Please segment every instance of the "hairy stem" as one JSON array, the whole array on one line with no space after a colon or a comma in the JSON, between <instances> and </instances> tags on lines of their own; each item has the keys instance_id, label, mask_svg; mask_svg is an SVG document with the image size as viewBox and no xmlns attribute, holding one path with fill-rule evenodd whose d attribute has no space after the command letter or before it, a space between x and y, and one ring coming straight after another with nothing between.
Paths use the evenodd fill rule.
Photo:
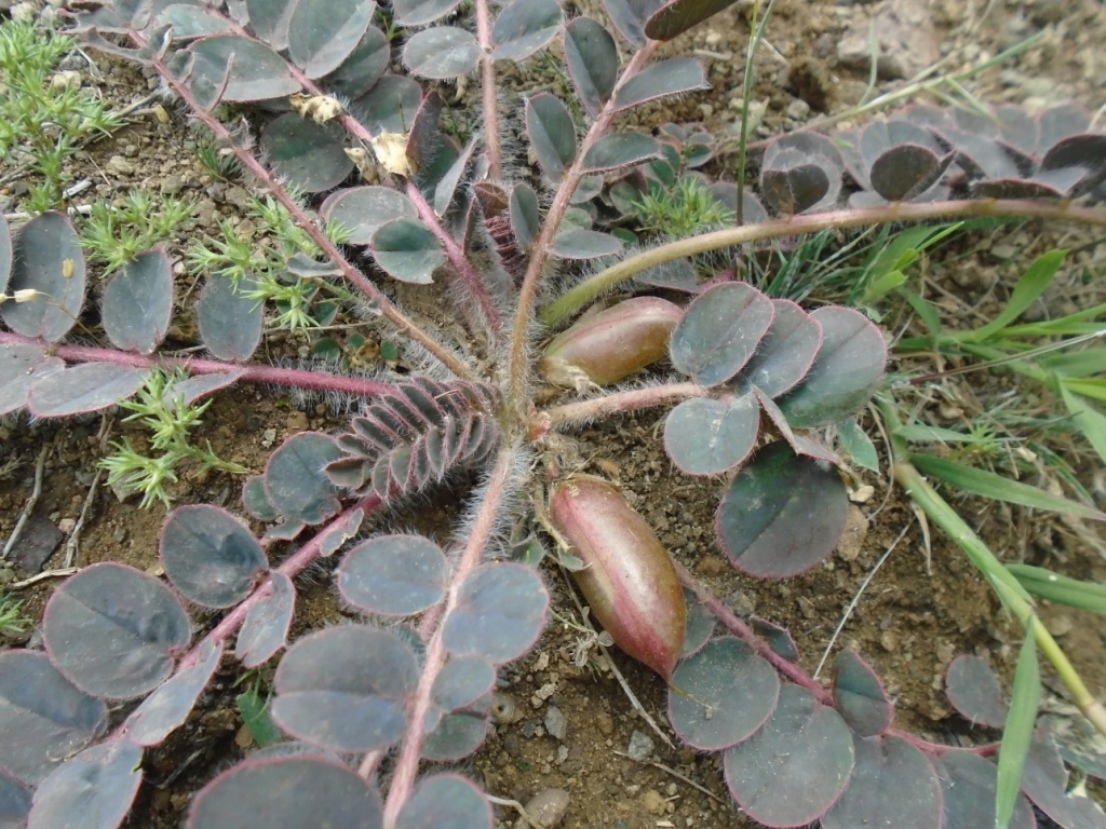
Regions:
<instances>
[{"instance_id":1,"label":"hairy stem","mask_svg":"<svg viewBox=\"0 0 1106 829\"><path fill-rule=\"evenodd\" d=\"M494 181L500 181L503 175L497 95L498 90L494 62L492 55L494 45L491 34L492 29L491 14L487 0L476 0L475 7L477 38L483 53L481 58L482 106L484 121L483 131L485 151L488 161L488 177Z\"/></svg>"},{"instance_id":2,"label":"hairy stem","mask_svg":"<svg viewBox=\"0 0 1106 829\"><path fill-rule=\"evenodd\" d=\"M397 759L385 806L384 829L393 829L400 810L411 794L416 779L425 736L424 725L430 707L433 685L446 660L447 653L442 640L442 625L438 624L427 645L419 684L411 704L408 731ZM480 564L495 527L499 512L508 495L519 449L517 445L503 445L486 483L479 493L480 500L474 519L468 529L468 539L451 575L451 590L440 618L445 619L456 605L459 591L466 577Z\"/></svg>"},{"instance_id":3,"label":"hairy stem","mask_svg":"<svg viewBox=\"0 0 1106 829\"><path fill-rule=\"evenodd\" d=\"M1106 210L1079 207L1067 202L985 199L945 201L922 204L896 203L874 208L837 210L823 213L782 218L754 225L724 229L668 243L627 258L580 283L542 311L537 318L546 325L555 325L601 295L649 268L668 262L716 250L770 240L814 233L829 229L839 229L902 222L918 222L937 219L989 217L1032 218L1076 222L1106 228Z\"/></svg>"},{"instance_id":4,"label":"hairy stem","mask_svg":"<svg viewBox=\"0 0 1106 829\"><path fill-rule=\"evenodd\" d=\"M531 255L520 291L512 335L509 371L508 406L518 412L524 412L526 397L525 390L528 374L528 334L540 283L549 258L549 248L571 201L572 196L584 173L584 159L588 152L607 131L616 113L615 100L619 89L647 65L658 44L649 40L644 47L634 55L622 73L611 95L577 149L575 159L563 178L546 215L538 238L532 246Z\"/></svg>"},{"instance_id":5,"label":"hairy stem","mask_svg":"<svg viewBox=\"0 0 1106 829\"><path fill-rule=\"evenodd\" d=\"M542 413L552 427L581 424L611 415L656 407L707 394L706 389L694 383L682 382L612 393L599 397L553 407Z\"/></svg>"},{"instance_id":6,"label":"hairy stem","mask_svg":"<svg viewBox=\"0 0 1106 829\"><path fill-rule=\"evenodd\" d=\"M47 347L50 353L72 363L104 362L141 368L183 369L192 375L224 373L237 375L235 382L263 383L372 398L395 390L395 384L377 382L350 377L343 377L313 370L288 369L272 366L244 365L213 360L186 357L146 356L135 353L97 347L66 345L52 345ZM0 332L0 344L24 344L43 347L42 341L9 332Z\"/></svg>"}]
</instances>

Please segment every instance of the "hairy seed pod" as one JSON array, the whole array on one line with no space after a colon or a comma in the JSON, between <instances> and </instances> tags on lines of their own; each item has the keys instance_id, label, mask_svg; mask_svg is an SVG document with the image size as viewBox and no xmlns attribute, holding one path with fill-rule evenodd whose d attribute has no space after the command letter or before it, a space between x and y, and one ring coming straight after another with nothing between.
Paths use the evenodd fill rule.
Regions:
<instances>
[{"instance_id":1,"label":"hairy seed pod","mask_svg":"<svg viewBox=\"0 0 1106 829\"><path fill-rule=\"evenodd\" d=\"M616 383L667 355L669 336L684 314L683 310L672 302L656 297L635 297L585 317L557 336L546 347L541 366L543 373L550 382L571 387L580 385L580 381L601 385Z\"/></svg>"},{"instance_id":2,"label":"hairy seed pod","mask_svg":"<svg viewBox=\"0 0 1106 829\"><path fill-rule=\"evenodd\" d=\"M594 478L576 477L556 485L550 504L550 515L555 528L572 547L571 552L585 562L586 568L573 573L595 617L623 651L655 670L667 680L671 676L683 645L686 627L686 608L681 584L667 552L643 517L633 509L613 486Z\"/></svg>"}]
</instances>

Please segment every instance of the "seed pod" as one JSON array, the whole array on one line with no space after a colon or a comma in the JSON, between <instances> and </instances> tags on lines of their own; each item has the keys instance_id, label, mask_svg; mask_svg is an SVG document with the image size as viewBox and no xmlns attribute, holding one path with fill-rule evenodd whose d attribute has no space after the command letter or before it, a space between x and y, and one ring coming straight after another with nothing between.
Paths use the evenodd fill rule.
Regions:
<instances>
[{"instance_id":1,"label":"seed pod","mask_svg":"<svg viewBox=\"0 0 1106 829\"><path fill-rule=\"evenodd\" d=\"M587 566L573 574L596 618L623 651L669 679L682 649L686 627L686 607L680 582L667 552L646 522L611 485L594 478L577 477L558 484L551 498L550 513L554 527L572 546L572 553L582 559Z\"/></svg>"},{"instance_id":2,"label":"seed pod","mask_svg":"<svg viewBox=\"0 0 1106 829\"><path fill-rule=\"evenodd\" d=\"M614 384L667 355L669 336L682 317L683 309L671 302L655 297L635 297L584 318L554 338L547 346L541 365L542 371L550 382L571 387L580 385L579 380L600 385Z\"/></svg>"}]
</instances>

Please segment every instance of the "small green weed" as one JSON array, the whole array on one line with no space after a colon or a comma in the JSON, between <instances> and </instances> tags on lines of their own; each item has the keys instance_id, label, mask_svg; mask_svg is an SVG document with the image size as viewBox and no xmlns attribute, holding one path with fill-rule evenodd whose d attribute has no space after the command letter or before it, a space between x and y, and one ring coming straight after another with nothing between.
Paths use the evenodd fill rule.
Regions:
<instances>
[{"instance_id":1,"label":"small green weed","mask_svg":"<svg viewBox=\"0 0 1106 829\"><path fill-rule=\"evenodd\" d=\"M25 633L34 622L23 613L23 602L15 599L8 593L0 591L0 632L18 635Z\"/></svg>"},{"instance_id":2,"label":"small green weed","mask_svg":"<svg viewBox=\"0 0 1106 829\"><path fill-rule=\"evenodd\" d=\"M188 404L174 386L183 376L156 369L150 373L145 386L133 399L121 402L120 407L133 413L123 421L138 421L150 431L150 448L159 455L150 458L137 450L127 438L112 445L116 451L100 463L109 472L109 484L119 484L127 491L143 493L141 507L148 508L158 499L168 507L170 500L165 485L177 481L176 467L187 459L195 462L204 470L219 470L244 475L248 470L237 464L220 459L209 447L202 449L191 444L189 440L191 430L202 423L202 416L210 405L210 400L198 405Z\"/></svg>"},{"instance_id":3,"label":"small green weed","mask_svg":"<svg viewBox=\"0 0 1106 829\"><path fill-rule=\"evenodd\" d=\"M105 264L105 275L118 270L136 258L138 254L169 238L180 223L190 217L196 208L193 200L165 196L156 201L144 190L130 193L117 207L101 202L92 203L90 214L82 225L81 240L91 260Z\"/></svg>"},{"instance_id":4,"label":"small green weed","mask_svg":"<svg viewBox=\"0 0 1106 829\"><path fill-rule=\"evenodd\" d=\"M654 185L633 205L642 221L641 230L647 233L656 233L672 239L682 238L735 222L734 213L716 199L704 181L691 175L680 179L669 190Z\"/></svg>"},{"instance_id":5,"label":"small green weed","mask_svg":"<svg viewBox=\"0 0 1106 829\"><path fill-rule=\"evenodd\" d=\"M73 49L74 39L36 28L34 24L9 21L0 24L0 121L0 156L7 156L44 180L33 184L22 206L30 213L42 213L62 206L64 188L68 179L64 169L64 160L75 152L80 142L98 133L109 133L122 125L122 119L108 109L106 103L81 87L77 73L54 73L55 66Z\"/></svg>"}]
</instances>

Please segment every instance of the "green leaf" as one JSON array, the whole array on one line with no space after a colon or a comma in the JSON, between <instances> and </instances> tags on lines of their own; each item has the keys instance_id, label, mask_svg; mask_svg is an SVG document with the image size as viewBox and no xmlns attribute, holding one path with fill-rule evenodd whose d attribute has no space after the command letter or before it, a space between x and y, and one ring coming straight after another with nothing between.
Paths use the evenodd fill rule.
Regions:
<instances>
[{"instance_id":1,"label":"green leaf","mask_svg":"<svg viewBox=\"0 0 1106 829\"><path fill-rule=\"evenodd\" d=\"M671 40L733 4L737 0L672 0L650 17L645 27L645 33L652 39L663 41Z\"/></svg>"},{"instance_id":2,"label":"green leaf","mask_svg":"<svg viewBox=\"0 0 1106 829\"><path fill-rule=\"evenodd\" d=\"M934 305L926 300L916 293L907 289L902 289L901 294L917 315L922 322L930 336L935 338L940 336L942 332L942 326L939 313Z\"/></svg>"},{"instance_id":3,"label":"green leaf","mask_svg":"<svg viewBox=\"0 0 1106 829\"><path fill-rule=\"evenodd\" d=\"M1093 520L1106 520L1106 513L1089 506L1044 491L1038 488L1012 480L998 474L963 465L953 461L919 453L911 453L910 460L923 474L930 475L954 487L989 498L1028 507L1058 512Z\"/></svg>"},{"instance_id":4,"label":"green leaf","mask_svg":"<svg viewBox=\"0 0 1106 829\"><path fill-rule=\"evenodd\" d=\"M527 133L543 171L554 182L559 182L575 157L576 151L575 129L568 109L558 98L547 92L541 92L527 99L525 103L525 117Z\"/></svg>"},{"instance_id":5,"label":"green leaf","mask_svg":"<svg viewBox=\"0 0 1106 829\"><path fill-rule=\"evenodd\" d=\"M1075 423L1102 459L1106 464L1106 416L1101 413L1090 404L1075 395L1068 389L1066 380L1059 384L1062 398Z\"/></svg>"},{"instance_id":6,"label":"green leaf","mask_svg":"<svg viewBox=\"0 0 1106 829\"><path fill-rule=\"evenodd\" d=\"M1106 614L1106 585L1094 582L1082 581L1058 574L1044 568L1021 564L1007 564L1007 568L1028 592L1044 599L1078 609Z\"/></svg>"},{"instance_id":7,"label":"green leaf","mask_svg":"<svg viewBox=\"0 0 1106 829\"><path fill-rule=\"evenodd\" d=\"M585 155L583 161L583 171L591 173L604 172L639 163L654 158L660 157L660 148L656 140L647 135L636 133L618 133L605 136L597 141Z\"/></svg>"},{"instance_id":8,"label":"green leaf","mask_svg":"<svg viewBox=\"0 0 1106 829\"><path fill-rule=\"evenodd\" d=\"M874 472L879 472L879 459L875 446L870 438L857 423L855 418L849 418L839 424L838 429L841 445L845 452L857 465Z\"/></svg>"},{"instance_id":9,"label":"green leaf","mask_svg":"<svg viewBox=\"0 0 1106 829\"><path fill-rule=\"evenodd\" d=\"M611 95L618 75L619 62L617 49L613 37L600 24L588 17L577 17L566 26L564 36L566 62L569 74L574 83L579 99L590 116L595 118Z\"/></svg>"},{"instance_id":10,"label":"green leaf","mask_svg":"<svg viewBox=\"0 0 1106 829\"><path fill-rule=\"evenodd\" d=\"M1005 829L1012 817L1035 725L1041 693L1040 677L1035 638L1032 632L1035 617L1031 617L1022 646L1015 674L1012 698L1003 734L998 763L998 780L996 790L996 808L995 829Z\"/></svg>"},{"instance_id":11,"label":"green leaf","mask_svg":"<svg viewBox=\"0 0 1106 829\"><path fill-rule=\"evenodd\" d=\"M1057 249L1044 253L1033 262L1018 281L1010 298L1003 310L989 323L981 328L960 336L959 339L968 342L980 342L993 336L1019 317L1040 297L1051 281L1067 255L1067 250Z\"/></svg>"}]
</instances>

